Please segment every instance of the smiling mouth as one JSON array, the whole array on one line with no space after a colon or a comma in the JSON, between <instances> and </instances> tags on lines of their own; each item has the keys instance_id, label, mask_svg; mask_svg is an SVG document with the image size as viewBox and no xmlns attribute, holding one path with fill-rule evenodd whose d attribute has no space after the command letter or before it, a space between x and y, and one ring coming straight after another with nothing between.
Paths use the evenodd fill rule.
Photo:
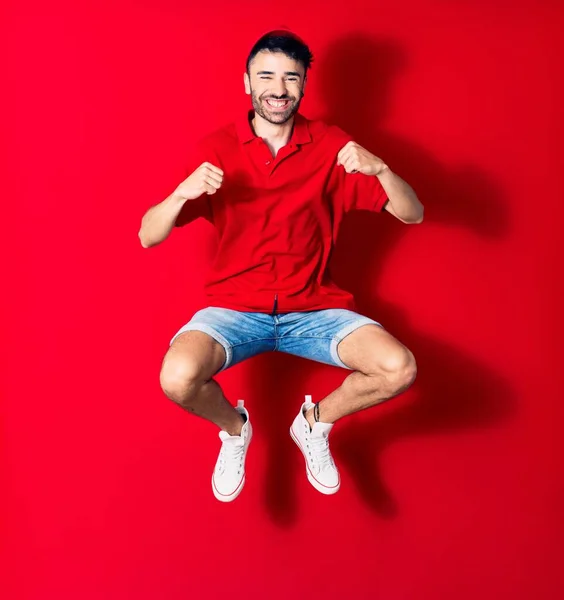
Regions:
<instances>
[{"instance_id":1,"label":"smiling mouth","mask_svg":"<svg viewBox=\"0 0 564 600\"><path fill-rule=\"evenodd\" d=\"M291 104L290 100L286 99L282 100L279 100L271 98L266 98L265 102L268 106L270 108L274 110L285 110Z\"/></svg>"}]
</instances>

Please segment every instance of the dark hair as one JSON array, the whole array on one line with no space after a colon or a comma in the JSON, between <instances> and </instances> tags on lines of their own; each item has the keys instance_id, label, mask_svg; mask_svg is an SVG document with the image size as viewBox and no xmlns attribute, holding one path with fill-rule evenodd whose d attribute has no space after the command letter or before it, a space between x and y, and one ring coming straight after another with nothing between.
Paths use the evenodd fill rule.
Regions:
<instances>
[{"instance_id":1,"label":"dark hair","mask_svg":"<svg viewBox=\"0 0 564 600\"><path fill-rule=\"evenodd\" d=\"M263 50L267 50L271 52L280 52L293 59L302 63L305 73L310 68L314 58L312 53L308 46L296 35L289 31L281 30L283 31L272 31L262 36L255 44L251 50L247 60L246 67L248 73L250 65L256 54Z\"/></svg>"}]
</instances>

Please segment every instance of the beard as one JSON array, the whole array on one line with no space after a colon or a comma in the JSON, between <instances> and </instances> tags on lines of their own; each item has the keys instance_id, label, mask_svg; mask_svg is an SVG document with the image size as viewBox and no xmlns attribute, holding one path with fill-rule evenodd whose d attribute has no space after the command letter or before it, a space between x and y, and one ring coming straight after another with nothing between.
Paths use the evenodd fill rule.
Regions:
<instances>
[{"instance_id":1,"label":"beard","mask_svg":"<svg viewBox=\"0 0 564 600\"><path fill-rule=\"evenodd\" d=\"M255 113L259 115L268 122L275 124L281 124L285 123L295 115L298 111L301 101L303 97L303 93L300 93L300 97L296 98L287 94L279 97L269 95L257 96L254 90L251 90L251 94L252 102ZM289 101L288 105L284 111L271 111L266 103L267 98Z\"/></svg>"}]
</instances>

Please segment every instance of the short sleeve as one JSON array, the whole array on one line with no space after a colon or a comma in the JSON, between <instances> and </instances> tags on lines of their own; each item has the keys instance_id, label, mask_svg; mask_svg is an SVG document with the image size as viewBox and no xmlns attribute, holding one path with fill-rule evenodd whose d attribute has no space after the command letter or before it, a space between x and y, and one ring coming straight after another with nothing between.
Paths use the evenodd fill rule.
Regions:
<instances>
[{"instance_id":1,"label":"short sleeve","mask_svg":"<svg viewBox=\"0 0 564 600\"><path fill-rule=\"evenodd\" d=\"M198 198L194 200L189 200L185 202L175 222L175 227L182 227L192 222L201 217L213 223L213 213L210 195L204 193ZM214 158L210 151L206 150L206 146L200 141L193 146L185 162L184 171L184 179L189 176L204 162L209 162L214 163Z\"/></svg>"},{"instance_id":2,"label":"short sleeve","mask_svg":"<svg viewBox=\"0 0 564 600\"><path fill-rule=\"evenodd\" d=\"M365 175L360 173L347 173L343 166L335 164L330 177L329 188L329 192L335 202L340 203L345 213L354 210L366 210L376 212L381 212L384 208L388 199L387 195L378 177Z\"/></svg>"},{"instance_id":3,"label":"short sleeve","mask_svg":"<svg viewBox=\"0 0 564 600\"><path fill-rule=\"evenodd\" d=\"M209 194L205 194L196 200L190 200L186 201L175 221L175 227L182 227L196 220L201 217L213 224L213 215Z\"/></svg>"}]
</instances>

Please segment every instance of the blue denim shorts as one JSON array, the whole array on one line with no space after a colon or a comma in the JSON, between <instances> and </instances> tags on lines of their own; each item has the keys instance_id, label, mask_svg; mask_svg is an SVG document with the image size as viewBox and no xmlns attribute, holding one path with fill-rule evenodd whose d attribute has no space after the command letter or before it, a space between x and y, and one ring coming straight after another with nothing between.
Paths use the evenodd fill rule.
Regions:
<instances>
[{"instance_id":1,"label":"blue denim shorts","mask_svg":"<svg viewBox=\"0 0 564 600\"><path fill-rule=\"evenodd\" d=\"M256 355L266 352L275 351L291 354L319 362L351 370L340 360L337 349L338 344L348 335L363 325L374 324L381 326L378 322L349 310L343 309L328 309L305 312L295 312L275 314L244 312L216 307L209 307L195 313L191 320L178 331L171 340L170 344L182 333L193 330L204 332L221 344L225 351L226 359L219 372Z\"/></svg>"}]
</instances>

